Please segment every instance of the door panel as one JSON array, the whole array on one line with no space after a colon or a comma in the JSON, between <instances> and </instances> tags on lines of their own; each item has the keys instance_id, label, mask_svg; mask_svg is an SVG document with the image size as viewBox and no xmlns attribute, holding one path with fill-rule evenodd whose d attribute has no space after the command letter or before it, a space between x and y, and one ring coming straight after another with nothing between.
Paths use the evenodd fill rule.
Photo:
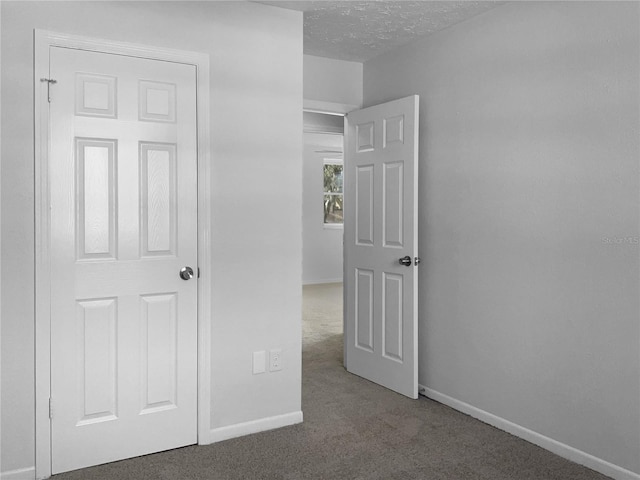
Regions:
<instances>
[{"instance_id":1,"label":"door panel","mask_svg":"<svg viewBox=\"0 0 640 480\"><path fill-rule=\"evenodd\" d=\"M374 209L373 199L374 195L374 165L358 165L356 168L356 176L355 195L356 203L354 212L354 216L356 231L356 245L369 246L373 245L373 231L374 221L373 217Z\"/></svg>"},{"instance_id":2,"label":"door panel","mask_svg":"<svg viewBox=\"0 0 640 480\"><path fill-rule=\"evenodd\" d=\"M142 330L141 352L142 366L142 386L143 398L141 414L152 413L156 411L177 408L176 399L177 395L176 375L178 362L176 349L177 329L176 294L162 294L158 295L141 295L142 314L141 318Z\"/></svg>"},{"instance_id":3,"label":"door panel","mask_svg":"<svg viewBox=\"0 0 640 480\"><path fill-rule=\"evenodd\" d=\"M346 370L413 398L417 398L417 328L418 323L417 300L417 259L418 131L418 96L413 96L347 114L347 130L345 176L345 360ZM410 266L400 265L399 259L406 256L410 258Z\"/></svg>"},{"instance_id":4,"label":"door panel","mask_svg":"<svg viewBox=\"0 0 640 480\"><path fill-rule=\"evenodd\" d=\"M51 77L57 80L50 105L51 125L50 177L51 227L51 329L52 473L56 473L191 444L197 442L197 279L183 281L178 274L183 265L197 268L197 180L195 66L54 47L50 51Z\"/></svg>"},{"instance_id":5,"label":"door panel","mask_svg":"<svg viewBox=\"0 0 640 480\"><path fill-rule=\"evenodd\" d=\"M116 258L116 199L115 154L117 150L117 140L99 140L83 138L75 138L76 167L77 172L76 185L78 199L77 232L78 260Z\"/></svg>"},{"instance_id":6,"label":"door panel","mask_svg":"<svg viewBox=\"0 0 640 480\"><path fill-rule=\"evenodd\" d=\"M107 298L77 302L77 341L80 391L81 399L78 425L85 425L103 421L114 420L117 416L117 380L116 376L117 354L116 348L117 298Z\"/></svg>"},{"instance_id":7,"label":"door panel","mask_svg":"<svg viewBox=\"0 0 640 480\"><path fill-rule=\"evenodd\" d=\"M150 143L140 143L140 202L142 206L141 227L141 250L143 256L158 255L175 255L176 233L176 214L175 209L176 203L176 146Z\"/></svg>"},{"instance_id":8,"label":"door panel","mask_svg":"<svg viewBox=\"0 0 640 480\"><path fill-rule=\"evenodd\" d=\"M404 280L402 275L385 272L383 274L383 291L382 332L383 338L382 355L389 359L395 360L401 363L403 362L403 295L404 297L403 286Z\"/></svg>"},{"instance_id":9,"label":"door panel","mask_svg":"<svg viewBox=\"0 0 640 480\"><path fill-rule=\"evenodd\" d=\"M356 282L355 289L356 293L355 314L356 347L365 351L374 352L373 334L374 330L374 300L373 296L374 272L370 270L356 269Z\"/></svg>"},{"instance_id":10,"label":"door panel","mask_svg":"<svg viewBox=\"0 0 640 480\"><path fill-rule=\"evenodd\" d=\"M403 189L404 171L403 173L404 166L402 162L384 163L383 174L383 202L384 206L382 222L383 238L383 246L401 248L405 245L403 243L404 209L404 193Z\"/></svg>"}]
</instances>

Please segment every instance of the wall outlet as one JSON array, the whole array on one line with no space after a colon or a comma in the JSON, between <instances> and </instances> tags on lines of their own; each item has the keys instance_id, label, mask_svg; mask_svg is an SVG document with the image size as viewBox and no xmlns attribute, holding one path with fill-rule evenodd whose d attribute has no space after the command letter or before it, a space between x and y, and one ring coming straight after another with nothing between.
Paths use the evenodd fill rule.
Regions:
<instances>
[{"instance_id":1,"label":"wall outlet","mask_svg":"<svg viewBox=\"0 0 640 480\"><path fill-rule=\"evenodd\" d=\"M263 349L263 351L259 351L253 352L253 375L267 372L266 371L266 353Z\"/></svg>"},{"instance_id":2,"label":"wall outlet","mask_svg":"<svg viewBox=\"0 0 640 480\"><path fill-rule=\"evenodd\" d=\"M282 370L282 351L279 349L272 349L274 350L270 350L270 371L277 371Z\"/></svg>"}]
</instances>

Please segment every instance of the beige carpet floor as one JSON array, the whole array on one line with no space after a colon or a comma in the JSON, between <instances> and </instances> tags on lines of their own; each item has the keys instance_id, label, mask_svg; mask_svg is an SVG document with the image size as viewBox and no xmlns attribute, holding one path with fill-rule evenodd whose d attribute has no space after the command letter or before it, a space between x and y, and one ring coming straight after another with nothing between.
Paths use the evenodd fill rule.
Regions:
<instances>
[{"instance_id":1,"label":"beige carpet floor","mask_svg":"<svg viewBox=\"0 0 640 480\"><path fill-rule=\"evenodd\" d=\"M341 283L304 287L303 392L304 424L239 438L207 446L193 446L54 476L55 480L235 480L242 479L305 480L400 480L409 479L432 480L602 480L606 477L426 398L411 400L346 372L342 365L342 316Z\"/></svg>"}]
</instances>

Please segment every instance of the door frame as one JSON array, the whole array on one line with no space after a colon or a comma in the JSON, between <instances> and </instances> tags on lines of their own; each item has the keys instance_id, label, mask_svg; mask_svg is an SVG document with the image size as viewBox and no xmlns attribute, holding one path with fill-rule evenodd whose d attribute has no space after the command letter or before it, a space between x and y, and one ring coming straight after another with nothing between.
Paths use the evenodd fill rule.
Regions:
<instances>
[{"instance_id":1,"label":"door frame","mask_svg":"<svg viewBox=\"0 0 640 480\"><path fill-rule=\"evenodd\" d=\"M343 172L347 162L346 148L347 144L347 116L349 112L364 108L362 104L351 104L337 103L304 99L303 104L303 111L340 115L343 117L344 124L343 141ZM346 291L344 285L344 279L346 275L344 251L344 235L345 229L350 228L345 220L343 223L343 268L342 272L343 288L342 295L343 293L343 365L346 370L347 351L346 326Z\"/></svg>"},{"instance_id":2,"label":"door frame","mask_svg":"<svg viewBox=\"0 0 640 480\"><path fill-rule=\"evenodd\" d=\"M197 395L198 401L197 416L198 444L210 444L211 390L211 289L212 285L211 253L211 183L209 118L209 58L207 54L59 33L34 29L34 135L35 189L35 461L36 479L51 477L51 425L49 415L49 403L51 388L51 353L50 336L51 332L50 297L49 204L49 132L48 83L40 81L49 77L49 52L51 47L67 48L192 65L196 67L197 149L197 168L198 188L197 197L198 219L197 223L198 265L200 271L197 294L198 350Z\"/></svg>"}]
</instances>

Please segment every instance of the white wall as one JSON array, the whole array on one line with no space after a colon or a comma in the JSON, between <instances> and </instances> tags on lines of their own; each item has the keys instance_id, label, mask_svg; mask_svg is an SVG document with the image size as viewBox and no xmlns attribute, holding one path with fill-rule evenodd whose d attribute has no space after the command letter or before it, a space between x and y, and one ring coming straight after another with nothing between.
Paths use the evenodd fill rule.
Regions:
<instances>
[{"instance_id":1,"label":"white wall","mask_svg":"<svg viewBox=\"0 0 640 480\"><path fill-rule=\"evenodd\" d=\"M338 60L308 55L304 55L303 67L304 87L304 101L318 101L351 105L359 108L362 104L362 89L363 67L362 63Z\"/></svg>"},{"instance_id":2,"label":"white wall","mask_svg":"<svg viewBox=\"0 0 640 480\"><path fill-rule=\"evenodd\" d=\"M211 112L213 256L212 383L212 429L300 411L301 367L301 280L302 121L302 13L246 2L2 2L2 13L2 301L2 468L6 471L32 467L34 462L34 296L33 85L33 28L209 53L211 65ZM251 351L282 347L284 368L281 372L252 376Z\"/></svg>"},{"instance_id":3,"label":"white wall","mask_svg":"<svg viewBox=\"0 0 640 480\"><path fill-rule=\"evenodd\" d=\"M317 153L318 150L343 150L343 135L305 133L304 137L303 180L303 284L309 284L335 282L341 282L343 275L343 228L324 228L324 211L322 205L324 196L323 173L324 158L342 158L340 156Z\"/></svg>"},{"instance_id":4,"label":"white wall","mask_svg":"<svg viewBox=\"0 0 640 480\"><path fill-rule=\"evenodd\" d=\"M630 471L640 473L639 224L639 60L640 56L639 7L638 2L514 2L364 63L364 103L369 105L411 94L421 94L420 215L420 383L435 391ZM606 240L631 236L631 241L615 244Z\"/></svg>"}]
</instances>

